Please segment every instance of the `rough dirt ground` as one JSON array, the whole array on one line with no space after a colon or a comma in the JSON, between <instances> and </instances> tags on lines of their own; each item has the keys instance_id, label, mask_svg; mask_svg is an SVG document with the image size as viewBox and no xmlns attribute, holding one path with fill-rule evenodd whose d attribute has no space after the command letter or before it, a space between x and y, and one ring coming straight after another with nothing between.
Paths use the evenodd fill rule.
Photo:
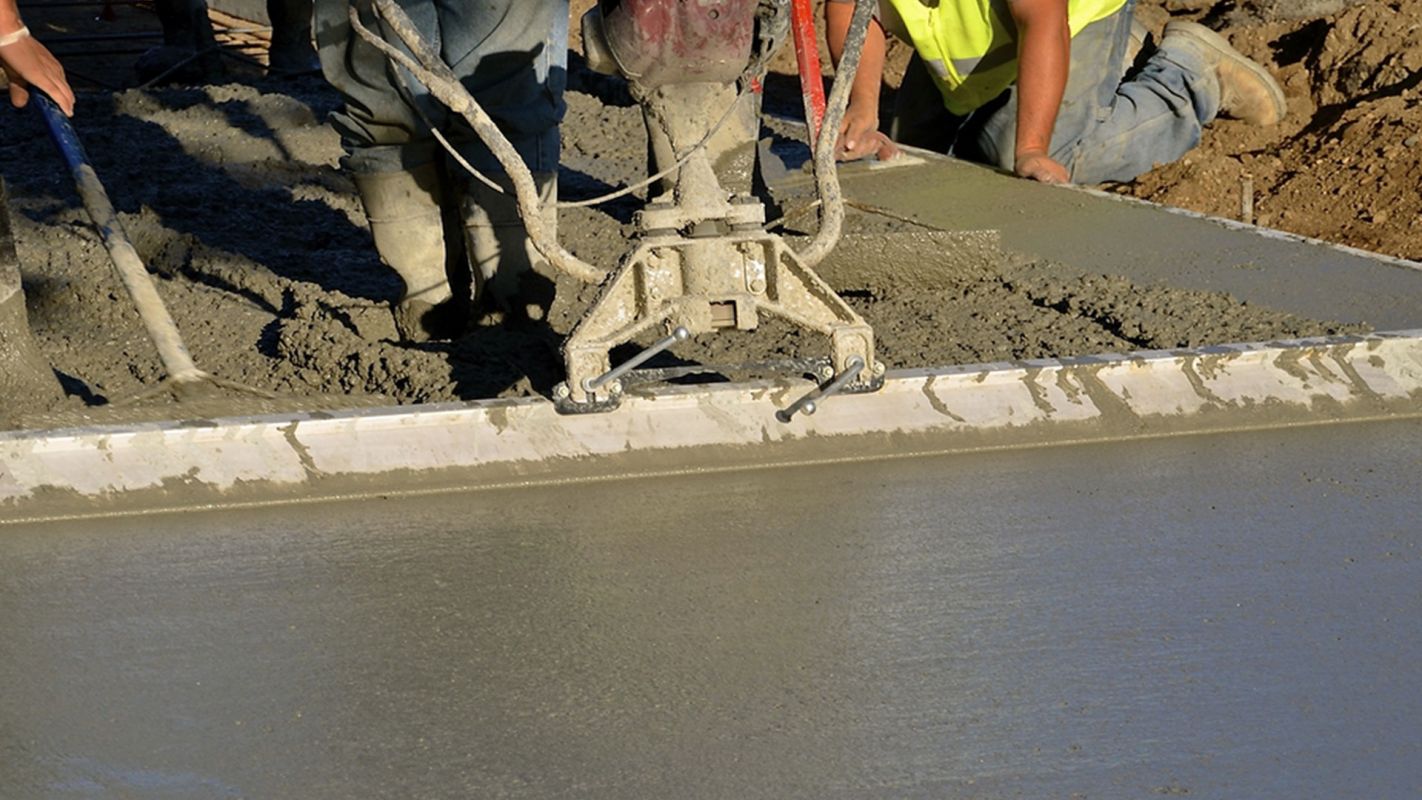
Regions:
<instances>
[{"instance_id":1,"label":"rough dirt ground","mask_svg":"<svg viewBox=\"0 0 1422 800\"><path fill-rule=\"evenodd\" d=\"M1161 167L1119 190L1154 201L1232 218L1240 217L1243 177L1252 176L1257 224L1415 260L1422 259L1422 89L1422 0L1368 0L1354 4L1318 2L1241 3L1180 0L1143 9L1137 14L1157 31L1171 14L1223 28L1236 48L1269 67L1280 80L1289 102L1289 116L1278 126L1262 130L1232 121L1220 121L1207 130L1200 147L1176 164Z\"/></svg>"},{"instance_id":2,"label":"rough dirt ground","mask_svg":"<svg viewBox=\"0 0 1422 800\"><path fill-rule=\"evenodd\" d=\"M336 167L340 144L322 119L339 101L318 78L281 81L237 73L232 83L209 87L84 93L76 124L139 252L153 271L198 364L223 377L300 399L296 404L406 403L546 393L561 375L557 347L587 292L564 291L546 323L507 324L489 316L455 342L415 345L395 344L386 308L399 286L376 259L353 188ZM954 273L934 292L889 285L857 288L848 298L877 328L883 358L892 366L916 366L1067 355L1329 333L1344 329L1244 305L1226 296L1138 286L1114 277L1078 274L1055 265L1008 260ZM8 114L0 131L0 166L10 187L31 326L69 396L57 409L7 397L0 419L8 424L47 425L174 414L164 402L117 410L109 403L150 389L161 375L158 362L50 145L31 114ZM561 181L564 198L587 197L639 175L644 150L639 113L611 91L598 96L570 91ZM569 246L585 258L609 265L625 250L633 199L564 212L560 223ZM817 355L818 344L772 324L758 335L680 349L681 359L731 362L786 355ZM219 399L183 407L188 415L281 407ZM885 219L851 216L849 230L892 231ZM1153 174L1133 188L1146 195ZM1278 213L1261 197L1260 213ZM1256 187L1268 185L1256 167Z\"/></svg>"}]
</instances>

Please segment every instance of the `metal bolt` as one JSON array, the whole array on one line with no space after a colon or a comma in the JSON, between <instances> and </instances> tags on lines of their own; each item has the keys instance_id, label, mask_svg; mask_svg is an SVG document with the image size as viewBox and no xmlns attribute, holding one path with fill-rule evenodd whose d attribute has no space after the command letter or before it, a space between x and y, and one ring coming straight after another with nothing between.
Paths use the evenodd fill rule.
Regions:
<instances>
[{"instance_id":1,"label":"metal bolt","mask_svg":"<svg viewBox=\"0 0 1422 800\"><path fill-rule=\"evenodd\" d=\"M765 292L766 288L766 281L760 278L756 278L750 281L749 286L751 292L758 294Z\"/></svg>"},{"instance_id":2,"label":"metal bolt","mask_svg":"<svg viewBox=\"0 0 1422 800\"><path fill-rule=\"evenodd\" d=\"M881 377L886 374L887 368L884 362L876 361L873 367L873 375Z\"/></svg>"},{"instance_id":3,"label":"metal bolt","mask_svg":"<svg viewBox=\"0 0 1422 800\"><path fill-rule=\"evenodd\" d=\"M615 395L620 395L623 391L624 387L620 380L614 380L609 384L607 388L610 394Z\"/></svg>"},{"instance_id":4,"label":"metal bolt","mask_svg":"<svg viewBox=\"0 0 1422 800\"><path fill-rule=\"evenodd\" d=\"M817 376L822 380L827 381L835 377L836 373L833 365L823 365L816 372Z\"/></svg>"},{"instance_id":5,"label":"metal bolt","mask_svg":"<svg viewBox=\"0 0 1422 800\"><path fill-rule=\"evenodd\" d=\"M569 397L571 393L570 387L565 383L559 383L554 387L553 392L555 398L560 399L565 399Z\"/></svg>"}]
</instances>

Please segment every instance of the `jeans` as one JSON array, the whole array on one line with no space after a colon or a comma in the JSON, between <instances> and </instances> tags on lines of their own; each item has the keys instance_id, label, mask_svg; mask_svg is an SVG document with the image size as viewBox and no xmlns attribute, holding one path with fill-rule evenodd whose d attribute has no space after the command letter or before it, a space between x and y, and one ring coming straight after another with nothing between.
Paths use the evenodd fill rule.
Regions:
<instances>
[{"instance_id":1,"label":"jeans","mask_svg":"<svg viewBox=\"0 0 1422 800\"><path fill-rule=\"evenodd\" d=\"M554 172L557 167L560 145L558 126L564 114L569 0L399 0L399 5L494 121L533 172ZM348 21L348 8L356 5L363 25L404 50L376 16L370 0L315 0L316 40L325 78L345 97L345 107L330 117L348 153L342 164L352 171L366 173L406 170L442 157L429 127L438 128L473 166L488 173L502 174L502 168L460 116L448 112L406 69L390 64L385 56L355 33Z\"/></svg>"},{"instance_id":2,"label":"jeans","mask_svg":"<svg viewBox=\"0 0 1422 800\"><path fill-rule=\"evenodd\" d=\"M1119 12L1085 27L1071 41L1069 76L1051 140L1049 154L1067 169L1074 183L1128 181L1161 164L1175 161L1199 143L1202 127L1214 119L1220 109L1220 91L1215 73L1195 49L1164 42L1133 75L1125 63L1134 3L1129 1ZM1018 92L1015 86L965 117L956 117L943 109L941 96L916 57L900 89L890 132L893 139L1008 170L1014 168Z\"/></svg>"}]
</instances>

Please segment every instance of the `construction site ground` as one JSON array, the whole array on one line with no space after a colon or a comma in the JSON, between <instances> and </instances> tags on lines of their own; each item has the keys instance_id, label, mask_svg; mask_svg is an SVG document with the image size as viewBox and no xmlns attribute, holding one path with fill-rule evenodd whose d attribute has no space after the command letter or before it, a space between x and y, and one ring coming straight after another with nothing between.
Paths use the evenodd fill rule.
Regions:
<instances>
[{"instance_id":1,"label":"construction site ground","mask_svg":"<svg viewBox=\"0 0 1422 800\"><path fill-rule=\"evenodd\" d=\"M511 324L489 315L453 343L397 344L385 309L400 289L375 256L353 188L338 169L339 141L322 120L340 101L318 78L266 79L258 68L232 60L227 84L84 92L75 123L141 255L153 272L200 366L285 398L257 406L238 398L188 405L182 414L543 395L561 375L557 346L591 294L567 287L544 322ZM847 170L852 198L863 184L865 206L850 211L849 235L907 240L934 230L1000 231L1004 257L977 260L907 247L845 249L856 262L827 267L878 331L884 360L898 368L1191 346L1404 327L1413 277L1352 255L1301 244L1265 246L1249 235L1083 195L1049 191L959 164L903 167L890 182L920 186L916 193L878 191L871 172ZM1416 98L1403 50L1361 79L1352 101L1334 84L1288 77L1315 67L1330 76L1342 69L1329 46L1379 59L1387 47L1345 38L1394 30L1354 19L1369 14L1416 15L1410 8L1363 4L1335 17L1269 24L1235 13L1237 38L1251 54L1305 54L1280 64L1296 111L1287 125L1264 132L1221 121L1188 160L1114 189L1232 217L1240 170L1252 171L1259 222L1282 223L1306 213L1341 227L1284 225L1292 230L1409 257L1406 231L1418 231L1414 191L1356 190L1360 174L1414 188L1412 149L1387 146L1394 133L1406 140ZM49 426L175 415L169 406L108 406L152 386L162 372L56 157L32 115L12 114L1 140L32 329L69 395L60 407L13 402L4 409L9 426ZM564 199L588 197L636 178L645 168L640 115L614 87L580 73L574 58L561 180ZM563 211L560 231L571 248L592 262L611 267L625 250L636 198ZM809 353L821 344L772 325L760 335L685 346L674 354L684 361L738 362ZM1374 121L1394 106L1400 115L1367 141L1382 147L1330 159L1299 149L1294 168L1264 169L1309 141L1319 145L1350 114ZM1388 210L1363 228L1399 231L1392 239L1357 238L1354 213L1328 203L1350 192ZM772 131L789 163L781 211L796 213L795 129L780 124ZM797 95L792 76L776 75L767 84L767 110L792 113ZM1307 202L1284 199L1303 174L1339 169L1336 190L1310 188ZM892 260L916 256L940 265L931 284L898 277ZM811 230L813 213L787 218L786 232ZM1342 283L1299 280L1310 263ZM123 5L118 12L133 27L145 10ZM983 254L982 240L969 237L961 252ZM114 55L111 80L123 75L124 55Z\"/></svg>"}]
</instances>

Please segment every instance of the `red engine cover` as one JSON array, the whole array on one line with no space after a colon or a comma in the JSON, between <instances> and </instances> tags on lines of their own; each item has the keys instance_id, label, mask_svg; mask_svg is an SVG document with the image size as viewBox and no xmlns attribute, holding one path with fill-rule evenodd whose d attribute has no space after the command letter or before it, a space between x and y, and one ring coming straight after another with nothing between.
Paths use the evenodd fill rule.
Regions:
<instances>
[{"instance_id":1,"label":"red engine cover","mask_svg":"<svg viewBox=\"0 0 1422 800\"><path fill-rule=\"evenodd\" d=\"M603 28L608 45L623 71L633 81L647 88L680 83L703 82L729 83L737 79L749 63L754 33L754 18L758 0L600 0Z\"/></svg>"}]
</instances>

